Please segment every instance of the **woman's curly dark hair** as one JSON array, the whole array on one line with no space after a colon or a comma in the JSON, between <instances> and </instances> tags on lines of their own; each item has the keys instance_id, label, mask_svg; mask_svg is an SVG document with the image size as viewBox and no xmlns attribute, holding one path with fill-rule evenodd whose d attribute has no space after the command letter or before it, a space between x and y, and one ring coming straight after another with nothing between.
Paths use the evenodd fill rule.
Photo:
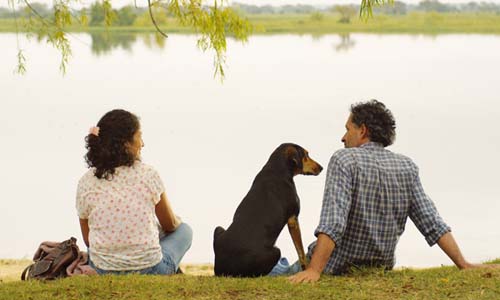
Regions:
<instances>
[{"instance_id":1,"label":"woman's curly dark hair","mask_svg":"<svg viewBox=\"0 0 500 300\"><path fill-rule=\"evenodd\" d=\"M109 112L104 115L97 124L99 131L99 135L90 134L85 137L87 152L85 156L85 160L89 168L95 167L95 176L100 179L104 178L110 180L115 172L115 168L122 166L132 166L137 158L127 150L127 143L132 143L134 135L139 129L140 125L138 117L128 111L117 109Z\"/></svg>"},{"instance_id":2,"label":"woman's curly dark hair","mask_svg":"<svg viewBox=\"0 0 500 300\"><path fill-rule=\"evenodd\" d=\"M370 141L380 143L385 147L391 145L394 141L396 133L395 132L396 124L393 116L391 112L383 103L376 100L372 100L362 103L357 103L351 106L352 122L359 126L363 124L368 128L368 133Z\"/></svg>"}]
</instances>

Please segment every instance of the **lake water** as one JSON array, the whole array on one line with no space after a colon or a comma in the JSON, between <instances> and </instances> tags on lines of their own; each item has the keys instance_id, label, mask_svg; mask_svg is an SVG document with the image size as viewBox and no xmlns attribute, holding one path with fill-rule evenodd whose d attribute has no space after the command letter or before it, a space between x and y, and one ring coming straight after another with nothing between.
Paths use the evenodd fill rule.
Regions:
<instances>
[{"instance_id":1,"label":"lake water","mask_svg":"<svg viewBox=\"0 0 500 300\"><path fill-rule=\"evenodd\" d=\"M213 262L212 233L216 225L228 226L237 206L248 190L254 177L266 161L270 153L282 142L295 142L309 150L311 156L326 167L331 154L342 146L341 140L350 103L375 98L385 103L394 113L397 123L397 140L390 150L411 156L419 166L424 187L453 231L466 257L477 262L500 257L500 155L500 134L498 128L500 117L500 35L377 35L365 34L312 36L308 35L282 35L254 36L245 44L229 40L225 83L213 78L213 55L196 49L196 36L172 34L167 41L159 41L152 35L93 36L81 34L71 36L73 54L66 77L58 73L59 54L48 45L19 36L19 42L27 57L28 73L23 76L12 74L16 64L16 34L0 34L0 80L2 109L0 115L0 183L0 258L30 257L42 240L61 240L75 235L83 246L74 203L77 180L86 170L84 162L84 136L105 112L114 108L126 108L141 117L144 138L143 161L154 166L160 172L175 212L194 228L193 246L184 259L190 263ZM430 248L410 220L397 248L397 265L422 267L452 264L437 246ZM326 171L317 177L296 177L296 184L302 205L300 220L305 245L314 240L313 231L318 222ZM293 261L297 258L286 228L277 243L284 255Z\"/></svg>"}]
</instances>

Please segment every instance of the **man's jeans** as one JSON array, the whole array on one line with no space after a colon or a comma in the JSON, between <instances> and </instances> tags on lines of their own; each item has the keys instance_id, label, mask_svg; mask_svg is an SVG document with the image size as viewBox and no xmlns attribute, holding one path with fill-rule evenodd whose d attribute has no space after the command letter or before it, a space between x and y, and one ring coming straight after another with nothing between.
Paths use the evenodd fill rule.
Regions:
<instances>
[{"instance_id":1,"label":"man's jeans","mask_svg":"<svg viewBox=\"0 0 500 300\"><path fill-rule=\"evenodd\" d=\"M99 269L93 264L91 260L89 262L90 266L96 270L98 274L127 274L131 273L140 274L163 275L175 274L179 267L180 261L191 245L192 239L192 230L190 226L185 223L181 223L177 229L168 235L162 232L160 234L160 244L163 256L162 260L158 264L151 267L139 270L121 271L111 271Z\"/></svg>"}]
</instances>

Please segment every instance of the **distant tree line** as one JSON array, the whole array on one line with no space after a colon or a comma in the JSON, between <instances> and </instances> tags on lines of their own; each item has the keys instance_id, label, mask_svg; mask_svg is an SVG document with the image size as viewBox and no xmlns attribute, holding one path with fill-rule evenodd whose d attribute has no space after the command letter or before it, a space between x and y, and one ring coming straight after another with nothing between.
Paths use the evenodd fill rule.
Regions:
<instances>
[{"instance_id":1,"label":"distant tree line","mask_svg":"<svg viewBox=\"0 0 500 300\"><path fill-rule=\"evenodd\" d=\"M436 0L424 0L417 4L409 4L399 1L394 1L394 3L377 7L373 10L373 14L400 15L404 15L411 12L467 13L477 13L484 12L500 14L500 4L485 2L451 3L442 3ZM308 14L322 16L317 13L335 12L341 15L341 22L347 22L360 11L359 5L342 5L324 6L302 5L285 5L279 6L265 5L259 6L239 3L235 3L231 6L236 10L245 15L256 14ZM144 7L125 6L118 9L112 9L111 14L111 18L114 26L147 25L151 25L148 9ZM72 11L72 15L78 19L86 20L90 26L98 26L103 25L106 19L106 10L103 2L97 1L88 8ZM49 18L53 17L53 12L51 7L44 3L33 2L31 5L42 17ZM31 13L26 9L21 9L15 12L8 8L0 7L0 18L14 18L16 13L17 16L27 16ZM158 24L163 24L167 22L167 16L163 13L158 12L161 8L153 8L157 11L155 18Z\"/></svg>"},{"instance_id":2,"label":"distant tree line","mask_svg":"<svg viewBox=\"0 0 500 300\"><path fill-rule=\"evenodd\" d=\"M451 3L442 3L436 0L424 0L417 4L408 4L400 1L396 1L392 4L383 5L374 9L374 14L382 14L403 15L413 11L422 12L430 12L451 13L455 12L472 13L485 12L500 13L500 4L485 2ZM276 6L266 5L260 6L238 3L234 3L233 7L247 14L310 14L317 11L324 12L352 9L359 12L360 6L355 4L349 5L318 6L306 5L292 5Z\"/></svg>"}]
</instances>

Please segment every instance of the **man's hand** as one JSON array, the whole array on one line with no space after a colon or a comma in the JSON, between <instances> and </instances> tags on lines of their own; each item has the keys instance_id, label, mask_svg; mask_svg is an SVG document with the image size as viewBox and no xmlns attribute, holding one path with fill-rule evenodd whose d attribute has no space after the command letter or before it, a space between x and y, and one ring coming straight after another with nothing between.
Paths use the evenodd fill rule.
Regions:
<instances>
[{"instance_id":1,"label":"man's hand","mask_svg":"<svg viewBox=\"0 0 500 300\"><path fill-rule=\"evenodd\" d=\"M311 261L307 269L292 276L288 278L291 283L315 282L319 280L320 276L324 269L335 247L334 241L327 235L323 233L319 233L318 236L317 243L312 255Z\"/></svg>"},{"instance_id":2,"label":"man's hand","mask_svg":"<svg viewBox=\"0 0 500 300\"><path fill-rule=\"evenodd\" d=\"M452 260L458 268L462 270L469 269L475 269L479 268L484 269L500 269L500 264L473 264L468 262L463 256L458 245L457 244L451 232L448 232L441 237L437 242L440 247Z\"/></svg>"},{"instance_id":3,"label":"man's hand","mask_svg":"<svg viewBox=\"0 0 500 300\"><path fill-rule=\"evenodd\" d=\"M476 264L466 263L466 265L462 268L460 268L464 270L467 269L500 269L500 264Z\"/></svg>"},{"instance_id":4,"label":"man's hand","mask_svg":"<svg viewBox=\"0 0 500 300\"><path fill-rule=\"evenodd\" d=\"M292 283L310 283L318 281L320 277L320 273L319 273L311 268L309 268L304 271L298 273L294 275L289 277L288 280Z\"/></svg>"}]
</instances>

